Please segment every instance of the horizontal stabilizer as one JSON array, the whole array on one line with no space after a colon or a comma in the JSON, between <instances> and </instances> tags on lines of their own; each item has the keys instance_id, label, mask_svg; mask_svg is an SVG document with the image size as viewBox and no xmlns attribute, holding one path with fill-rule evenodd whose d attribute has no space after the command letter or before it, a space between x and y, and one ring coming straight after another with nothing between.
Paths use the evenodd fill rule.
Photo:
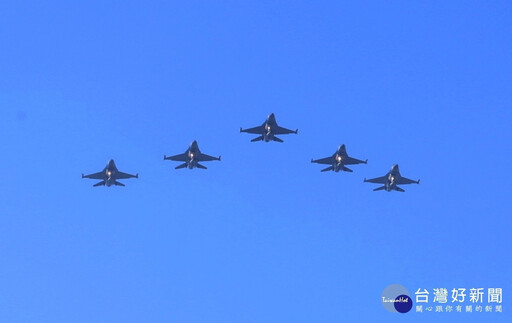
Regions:
<instances>
[{"instance_id":1,"label":"horizontal stabilizer","mask_svg":"<svg viewBox=\"0 0 512 323\"><path fill-rule=\"evenodd\" d=\"M196 167L202 169L206 169L208 168L204 166L198 163L197 162Z\"/></svg>"},{"instance_id":2,"label":"horizontal stabilizer","mask_svg":"<svg viewBox=\"0 0 512 323\"><path fill-rule=\"evenodd\" d=\"M396 185L395 190L401 192L405 192L405 190L397 186Z\"/></svg>"},{"instance_id":3,"label":"horizontal stabilizer","mask_svg":"<svg viewBox=\"0 0 512 323\"><path fill-rule=\"evenodd\" d=\"M272 136L272 140L278 142L283 143L283 140L279 138L274 136L273 138Z\"/></svg>"},{"instance_id":4,"label":"horizontal stabilizer","mask_svg":"<svg viewBox=\"0 0 512 323\"><path fill-rule=\"evenodd\" d=\"M262 141L263 140L263 136L258 136L260 137L257 137L251 140L251 142Z\"/></svg>"},{"instance_id":5,"label":"horizontal stabilizer","mask_svg":"<svg viewBox=\"0 0 512 323\"><path fill-rule=\"evenodd\" d=\"M335 169L333 168L335 167L332 166L328 167L324 169L321 170L321 172L324 172L329 171Z\"/></svg>"},{"instance_id":6,"label":"horizontal stabilizer","mask_svg":"<svg viewBox=\"0 0 512 323\"><path fill-rule=\"evenodd\" d=\"M354 171L344 166L342 167L343 171L352 172Z\"/></svg>"},{"instance_id":7,"label":"horizontal stabilizer","mask_svg":"<svg viewBox=\"0 0 512 323\"><path fill-rule=\"evenodd\" d=\"M105 185L105 181L101 181L93 185L93 187L104 186Z\"/></svg>"},{"instance_id":8,"label":"horizontal stabilizer","mask_svg":"<svg viewBox=\"0 0 512 323\"><path fill-rule=\"evenodd\" d=\"M187 163L182 163L184 164L181 164L175 167L175 169L179 169L187 167Z\"/></svg>"},{"instance_id":9,"label":"horizontal stabilizer","mask_svg":"<svg viewBox=\"0 0 512 323\"><path fill-rule=\"evenodd\" d=\"M384 190L386 187L385 185L374 189L372 190L375 191Z\"/></svg>"},{"instance_id":10,"label":"horizontal stabilizer","mask_svg":"<svg viewBox=\"0 0 512 323\"><path fill-rule=\"evenodd\" d=\"M116 181L113 183L117 186L123 186L123 187L126 185L120 182Z\"/></svg>"}]
</instances>

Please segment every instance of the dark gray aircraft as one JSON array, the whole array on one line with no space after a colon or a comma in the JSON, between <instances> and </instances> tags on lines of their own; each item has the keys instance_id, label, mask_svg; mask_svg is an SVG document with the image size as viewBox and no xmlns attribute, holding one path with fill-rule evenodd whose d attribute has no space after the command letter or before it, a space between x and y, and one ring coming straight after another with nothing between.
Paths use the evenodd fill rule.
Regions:
<instances>
[{"instance_id":1,"label":"dark gray aircraft","mask_svg":"<svg viewBox=\"0 0 512 323\"><path fill-rule=\"evenodd\" d=\"M419 184L420 180L416 181L403 177L401 175L399 171L399 167L396 163L391 169L385 176L379 177L372 179L367 180L365 177L364 182L386 184L373 190L376 191L381 190L385 190L389 192L394 190L402 192L406 191L396 185L399 184L410 184L414 183Z\"/></svg>"},{"instance_id":2,"label":"dark gray aircraft","mask_svg":"<svg viewBox=\"0 0 512 323\"><path fill-rule=\"evenodd\" d=\"M100 172L87 175L82 174L82 178L97 179L101 179L101 181L93 185L94 187L101 186L105 186L109 187L113 185L118 186L125 186L125 184L119 182L116 180L123 179L134 178L138 178L138 174L134 175L129 174L118 171L118 170L113 159L111 159L108 163L106 167Z\"/></svg>"},{"instance_id":3,"label":"dark gray aircraft","mask_svg":"<svg viewBox=\"0 0 512 323\"><path fill-rule=\"evenodd\" d=\"M215 157L211 156L201 153L198 146L197 141L194 140L190 145L188 149L182 154L177 155L168 157L164 155L164 160L182 161L186 162L174 168L177 169L188 167L189 169L193 169L195 167L203 169L208 169L198 162L206 161L221 160L221 157Z\"/></svg>"},{"instance_id":4,"label":"dark gray aircraft","mask_svg":"<svg viewBox=\"0 0 512 323\"><path fill-rule=\"evenodd\" d=\"M341 170L349 172L353 172L354 171L344 166L347 165L361 164L362 163L367 164L367 160L364 161L350 157L348 156L344 143L338 147L337 151L332 155L332 156L320 159L315 160L311 160L312 163L327 164L331 166L321 170L323 172L332 170L338 172Z\"/></svg>"},{"instance_id":5,"label":"dark gray aircraft","mask_svg":"<svg viewBox=\"0 0 512 323\"><path fill-rule=\"evenodd\" d=\"M275 117L274 113L271 113L266 120L261 126L245 129L240 128L240 132L244 132L254 134L259 134L260 136L255 138L251 140L251 142L262 141L268 142L271 141L282 142L284 141L274 135L281 135L294 133L296 134L298 133L298 129L294 131L278 126Z\"/></svg>"}]
</instances>

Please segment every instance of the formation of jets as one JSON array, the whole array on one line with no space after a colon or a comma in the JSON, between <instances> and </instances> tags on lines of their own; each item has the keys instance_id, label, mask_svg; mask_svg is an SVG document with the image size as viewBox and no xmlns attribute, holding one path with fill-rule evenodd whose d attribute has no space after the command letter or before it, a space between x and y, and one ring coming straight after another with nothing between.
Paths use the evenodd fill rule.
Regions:
<instances>
[{"instance_id":1,"label":"formation of jets","mask_svg":"<svg viewBox=\"0 0 512 323\"><path fill-rule=\"evenodd\" d=\"M240 128L240 133L244 132L259 135L258 137L252 139L251 142L262 141L268 142L273 141L282 143L284 141L275 135L295 134L299 133L297 128L295 131L281 127L276 122L275 114L271 113L262 125L251 128L245 129ZM175 169L187 168L191 169L195 168L206 169L208 168L198 162L221 160L221 156L216 157L204 154L200 151L197 141L194 140L189 147L184 153L168 157L164 154L164 160L178 161L183 163L175 167ZM354 172L345 165L367 164L367 160L361 160L348 156L345 145L343 144L338 147L335 153L331 156L319 159L312 159L311 162L320 164L329 165L329 167L322 169L321 172L332 171L337 172L341 171ZM126 186L117 180L121 179L138 178L138 174L134 175L121 172L117 169L114 160L110 160L105 168L100 172L87 175L82 174L82 178L97 179L102 180L92 186ZM420 180L415 181L401 176L398 165L396 163L387 174L381 177L370 179L364 179L364 182L384 184L373 191L383 190L405 192L398 185L412 184L413 183L419 184Z\"/></svg>"}]
</instances>

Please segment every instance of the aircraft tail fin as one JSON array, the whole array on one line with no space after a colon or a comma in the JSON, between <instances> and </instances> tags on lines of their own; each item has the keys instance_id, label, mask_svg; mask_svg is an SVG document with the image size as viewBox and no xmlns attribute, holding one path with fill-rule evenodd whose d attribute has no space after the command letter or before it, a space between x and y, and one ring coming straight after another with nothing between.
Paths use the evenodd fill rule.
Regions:
<instances>
[{"instance_id":1,"label":"aircraft tail fin","mask_svg":"<svg viewBox=\"0 0 512 323\"><path fill-rule=\"evenodd\" d=\"M114 181L114 184L117 186L123 186L124 188L125 184L122 183L117 181Z\"/></svg>"},{"instance_id":2,"label":"aircraft tail fin","mask_svg":"<svg viewBox=\"0 0 512 323\"><path fill-rule=\"evenodd\" d=\"M333 168L335 167L332 166L328 167L324 169L321 170L321 172L324 172L329 171L335 169Z\"/></svg>"},{"instance_id":3,"label":"aircraft tail fin","mask_svg":"<svg viewBox=\"0 0 512 323\"><path fill-rule=\"evenodd\" d=\"M197 162L196 167L202 169L206 169L208 168L204 166L198 163Z\"/></svg>"},{"instance_id":4,"label":"aircraft tail fin","mask_svg":"<svg viewBox=\"0 0 512 323\"><path fill-rule=\"evenodd\" d=\"M376 191L383 190L387 187L384 185L383 186L373 189L373 191Z\"/></svg>"},{"instance_id":5,"label":"aircraft tail fin","mask_svg":"<svg viewBox=\"0 0 512 323\"><path fill-rule=\"evenodd\" d=\"M352 172L354 171L344 166L342 167L343 171Z\"/></svg>"},{"instance_id":6,"label":"aircraft tail fin","mask_svg":"<svg viewBox=\"0 0 512 323\"><path fill-rule=\"evenodd\" d=\"M103 181L105 180L101 181L93 185L93 187L104 186L105 185L105 181Z\"/></svg>"},{"instance_id":7,"label":"aircraft tail fin","mask_svg":"<svg viewBox=\"0 0 512 323\"><path fill-rule=\"evenodd\" d=\"M273 138L272 136L272 140L278 142L283 143L283 140L279 138L274 136Z\"/></svg>"},{"instance_id":8,"label":"aircraft tail fin","mask_svg":"<svg viewBox=\"0 0 512 323\"><path fill-rule=\"evenodd\" d=\"M182 163L184 164L181 164L175 167L175 169L179 169L187 167L187 163Z\"/></svg>"},{"instance_id":9,"label":"aircraft tail fin","mask_svg":"<svg viewBox=\"0 0 512 323\"><path fill-rule=\"evenodd\" d=\"M395 190L401 192L405 192L405 190L397 186L396 185Z\"/></svg>"},{"instance_id":10,"label":"aircraft tail fin","mask_svg":"<svg viewBox=\"0 0 512 323\"><path fill-rule=\"evenodd\" d=\"M262 141L263 140L263 136L258 136L260 137L257 137L251 140L251 142Z\"/></svg>"}]
</instances>

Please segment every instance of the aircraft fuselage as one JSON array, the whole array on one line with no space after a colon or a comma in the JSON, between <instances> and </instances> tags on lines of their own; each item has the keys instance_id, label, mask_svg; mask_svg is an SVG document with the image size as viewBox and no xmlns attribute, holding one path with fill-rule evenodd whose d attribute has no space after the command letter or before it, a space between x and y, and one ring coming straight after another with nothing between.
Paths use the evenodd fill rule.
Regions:
<instances>
[{"instance_id":1,"label":"aircraft fuselage","mask_svg":"<svg viewBox=\"0 0 512 323\"><path fill-rule=\"evenodd\" d=\"M197 141L194 140L189 147L188 154L188 158L190 158L186 161L187 167L188 169L192 169L196 167L198 162L196 158L199 157L200 153L198 146Z\"/></svg>"},{"instance_id":2,"label":"aircraft fuselage","mask_svg":"<svg viewBox=\"0 0 512 323\"><path fill-rule=\"evenodd\" d=\"M110 177L108 177L105 181L105 185L108 187L112 186L112 184L113 186L115 181Z\"/></svg>"},{"instance_id":3,"label":"aircraft fuselage","mask_svg":"<svg viewBox=\"0 0 512 323\"><path fill-rule=\"evenodd\" d=\"M334 157L335 161L333 164L333 169L335 172L339 172L339 171L343 170L344 165L343 163L343 159L344 159L342 155L338 152L337 152Z\"/></svg>"},{"instance_id":4,"label":"aircraft fuselage","mask_svg":"<svg viewBox=\"0 0 512 323\"><path fill-rule=\"evenodd\" d=\"M395 180L401 176L397 165L394 165L388 174L388 180L386 184L385 185L385 190L389 192L390 192L397 189L396 188L397 185Z\"/></svg>"},{"instance_id":5,"label":"aircraft fuselage","mask_svg":"<svg viewBox=\"0 0 512 323\"><path fill-rule=\"evenodd\" d=\"M113 160L112 160L110 161L109 162L107 168L105 171L105 186L109 187L115 184L115 174L117 171L117 169Z\"/></svg>"},{"instance_id":6,"label":"aircraft fuselage","mask_svg":"<svg viewBox=\"0 0 512 323\"><path fill-rule=\"evenodd\" d=\"M268 125L266 125L265 128L266 129L263 134L263 139L265 142L269 142L273 140L274 135L270 126Z\"/></svg>"},{"instance_id":7,"label":"aircraft fuselage","mask_svg":"<svg viewBox=\"0 0 512 323\"><path fill-rule=\"evenodd\" d=\"M277 125L274 114L271 114L268 116L263 129L263 139L265 142L269 142L273 140L274 137L273 128Z\"/></svg>"}]
</instances>

